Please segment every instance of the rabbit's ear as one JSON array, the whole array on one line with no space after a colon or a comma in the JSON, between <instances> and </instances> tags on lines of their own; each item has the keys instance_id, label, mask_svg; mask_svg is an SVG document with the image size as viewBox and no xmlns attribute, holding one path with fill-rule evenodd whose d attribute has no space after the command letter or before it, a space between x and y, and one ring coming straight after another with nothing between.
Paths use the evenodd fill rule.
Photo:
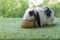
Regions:
<instances>
[{"instance_id":1,"label":"rabbit's ear","mask_svg":"<svg viewBox=\"0 0 60 40\"><path fill-rule=\"evenodd\" d=\"M45 11L46 16L49 17L51 16L51 11L47 6L47 9Z\"/></svg>"},{"instance_id":2,"label":"rabbit's ear","mask_svg":"<svg viewBox=\"0 0 60 40\"><path fill-rule=\"evenodd\" d=\"M32 16L33 16L34 12L35 11L29 11L29 15Z\"/></svg>"}]
</instances>

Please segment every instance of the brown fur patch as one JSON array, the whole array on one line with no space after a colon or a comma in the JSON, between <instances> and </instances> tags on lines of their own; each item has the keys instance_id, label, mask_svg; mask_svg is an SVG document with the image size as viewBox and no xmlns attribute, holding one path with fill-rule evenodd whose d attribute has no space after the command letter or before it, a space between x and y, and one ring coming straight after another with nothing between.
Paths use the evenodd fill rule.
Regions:
<instances>
[{"instance_id":1,"label":"brown fur patch","mask_svg":"<svg viewBox=\"0 0 60 40\"><path fill-rule=\"evenodd\" d=\"M21 26L23 28L27 28L36 26L35 25L35 21L22 21Z\"/></svg>"}]
</instances>

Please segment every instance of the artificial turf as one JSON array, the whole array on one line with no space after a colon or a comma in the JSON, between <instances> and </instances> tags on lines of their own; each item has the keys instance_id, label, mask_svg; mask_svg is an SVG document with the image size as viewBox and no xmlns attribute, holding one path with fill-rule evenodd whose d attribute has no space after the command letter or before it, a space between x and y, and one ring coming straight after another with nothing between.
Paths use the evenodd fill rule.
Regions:
<instances>
[{"instance_id":1,"label":"artificial turf","mask_svg":"<svg viewBox=\"0 0 60 40\"><path fill-rule=\"evenodd\" d=\"M37 28L21 28L20 24L22 20L22 18L0 18L0 39L13 39L11 40L15 39L13 40L22 39L50 39L48 40L53 39L59 39L60 37L60 18L55 18L54 24L50 26L44 26Z\"/></svg>"}]
</instances>

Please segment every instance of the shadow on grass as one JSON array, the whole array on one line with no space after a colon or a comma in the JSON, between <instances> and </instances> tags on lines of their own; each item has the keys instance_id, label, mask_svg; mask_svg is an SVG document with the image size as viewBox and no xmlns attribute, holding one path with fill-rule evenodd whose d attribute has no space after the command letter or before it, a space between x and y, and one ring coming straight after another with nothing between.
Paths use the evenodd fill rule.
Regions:
<instances>
[{"instance_id":1,"label":"shadow on grass","mask_svg":"<svg viewBox=\"0 0 60 40\"><path fill-rule=\"evenodd\" d=\"M60 23L58 22L55 23L51 25L47 25L36 27L37 26L33 27L25 28L26 29L35 29L40 28L38 29L43 28L48 28L59 27L60 25Z\"/></svg>"},{"instance_id":2,"label":"shadow on grass","mask_svg":"<svg viewBox=\"0 0 60 40\"><path fill-rule=\"evenodd\" d=\"M59 24L54 23L56 24L48 25L47 25L36 27L37 26L33 27L28 27L25 29L29 29L38 28L48 28L55 27Z\"/></svg>"},{"instance_id":3,"label":"shadow on grass","mask_svg":"<svg viewBox=\"0 0 60 40\"><path fill-rule=\"evenodd\" d=\"M39 28L44 28L53 27L57 26L56 22L55 24L49 25L45 25Z\"/></svg>"}]
</instances>

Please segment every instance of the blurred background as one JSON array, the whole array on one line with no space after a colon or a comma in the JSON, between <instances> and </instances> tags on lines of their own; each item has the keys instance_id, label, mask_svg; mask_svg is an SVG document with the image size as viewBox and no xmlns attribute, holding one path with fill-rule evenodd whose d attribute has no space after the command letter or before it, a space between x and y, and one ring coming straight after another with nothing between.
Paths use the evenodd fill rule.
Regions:
<instances>
[{"instance_id":1,"label":"blurred background","mask_svg":"<svg viewBox=\"0 0 60 40\"><path fill-rule=\"evenodd\" d=\"M0 18L21 18L23 15L26 9L29 7L41 6L42 5L48 6L52 8L54 10L55 14L56 17L60 17L60 0L0 0Z\"/></svg>"}]
</instances>

